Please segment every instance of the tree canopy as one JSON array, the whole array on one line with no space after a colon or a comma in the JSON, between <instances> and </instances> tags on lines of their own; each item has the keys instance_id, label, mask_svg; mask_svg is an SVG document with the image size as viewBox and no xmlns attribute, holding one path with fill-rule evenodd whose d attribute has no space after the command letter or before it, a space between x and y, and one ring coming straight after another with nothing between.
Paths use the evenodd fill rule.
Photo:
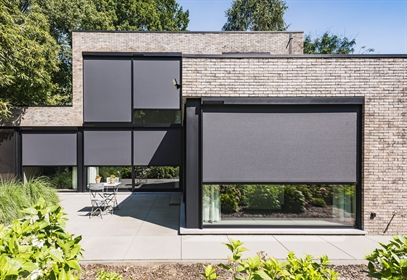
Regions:
<instances>
[{"instance_id":1,"label":"tree canopy","mask_svg":"<svg viewBox=\"0 0 407 280\"><path fill-rule=\"evenodd\" d=\"M0 109L0 118L4 118L1 108L7 105L70 104L72 100L72 30L107 30L146 31L186 31L189 21L189 10L185 11L177 4L176 0L0 0L0 101L2 105Z\"/></svg>"},{"instance_id":2,"label":"tree canopy","mask_svg":"<svg viewBox=\"0 0 407 280\"><path fill-rule=\"evenodd\" d=\"M306 35L304 42L304 54L352 54L355 52L356 38L350 39L345 36L341 36L335 35L328 31L326 31L320 37L312 38L310 34ZM375 50L371 48L367 48L363 46L359 52L364 53L369 53Z\"/></svg>"},{"instance_id":3,"label":"tree canopy","mask_svg":"<svg viewBox=\"0 0 407 280\"><path fill-rule=\"evenodd\" d=\"M18 7L19 0L0 0L0 97L3 103L10 103L15 105L36 104L41 104L46 103L56 85L52 80L52 74L58 70L58 56L59 48L56 42L49 32L49 24L45 15L39 12L39 7L35 5L23 12Z\"/></svg>"},{"instance_id":4,"label":"tree canopy","mask_svg":"<svg viewBox=\"0 0 407 280\"><path fill-rule=\"evenodd\" d=\"M281 31L286 30L288 26L285 23L283 18L285 10L288 8L283 0L234 0L231 7L226 12L227 21L222 28L223 31L245 31L249 30L254 31Z\"/></svg>"}]
</instances>

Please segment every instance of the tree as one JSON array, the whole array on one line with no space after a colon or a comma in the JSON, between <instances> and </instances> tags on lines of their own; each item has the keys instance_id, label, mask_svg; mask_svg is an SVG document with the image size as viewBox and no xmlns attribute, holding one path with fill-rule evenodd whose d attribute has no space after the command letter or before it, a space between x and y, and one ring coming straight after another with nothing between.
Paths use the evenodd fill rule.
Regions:
<instances>
[{"instance_id":1,"label":"tree","mask_svg":"<svg viewBox=\"0 0 407 280\"><path fill-rule=\"evenodd\" d=\"M288 26L285 23L283 17L285 10L288 8L283 0L234 0L231 7L226 12L227 21L221 30L226 31L245 31L249 30L256 31L281 31L286 30Z\"/></svg>"},{"instance_id":2,"label":"tree","mask_svg":"<svg viewBox=\"0 0 407 280\"><path fill-rule=\"evenodd\" d=\"M9 104L17 105L42 104L47 102L55 85L52 81L52 73L58 71L58 53L59 49L56 42L49 33L49 25L47 19L43 14L38 12L39 9L37 5L32 5L31 8L24 13L18 8L19 0L0 0L0 99L2 105L0 110L0 114L3 120L9 116Z\"/></svg>"},{"instance_id":3,"label":"tree","mask_svg":"<svg viewBox=\"0 0 407 280\"><path fill-rule=\"evenodd\" d=\"M306 35L304 42L304 54L353 54L355 50L354 48L356 44L356 39L354 38L351 40L346 37L340 37L331 33L327 30L322 36L317 38L313 39L310 34ZM363 53L369 52L373 52L375 50L371 48L362 47L360 52Z\"/></svg>"}]
</instances>

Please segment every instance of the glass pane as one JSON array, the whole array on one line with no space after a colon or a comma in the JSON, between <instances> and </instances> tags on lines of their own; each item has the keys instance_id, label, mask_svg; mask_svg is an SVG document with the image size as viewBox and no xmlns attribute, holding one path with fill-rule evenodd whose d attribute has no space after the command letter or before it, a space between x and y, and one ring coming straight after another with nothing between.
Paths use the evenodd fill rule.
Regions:
<instances>
[{"instance_id":1,"label":"glass pane","mask_svg":"<svg viewBox=\"0 0 407 280\"><path fill-rule=\"evenodd\" d=\"M353 226L355 222L356 206L356 185L203 185L203 220L204 224L235 225L294 226Z\"/></svg>"},{"instance_id":2,"label":"glass pane","mask_svg":"<svg viewBox=\"0 0 407 280\"><path fill-rule=\"evenodd\" d=\"M24 180L25 182L31 179L31 178L41 176L48 177L51 183L51 185L57 189L64 190L77 190L77 167L65 167L45 166L43 167L23 167Z\"/></svg>"},{"instance_id":3,"label":"glass pane","mask_svg":"<svg viewBox=\"0 0 407 280\"><path fill-rule=\"evenodd\" d=\"M163 190L172 189L176 190L179 189L179 166L149 166L151 167L143 166L135 166L135 190L141 190L139 191L147 190L151 190L158 189Z\"/></svg>"},{"instance_id":4,"label":"glass pane","mask_svg":"<svg viewBox=\"0 0 407 280\"><path fill-rule=\"evenodd\" d=\"M163 123L180 124L181 122L181 111L179 110L134 110L134 123L137 124L146 124Z\"/></svg>"},{"instance_id":5,"label":"glass pane","mask_svg":"<svg viewBox=\"0 0 407 280\"><path fill-rule=\"evenodd\" d=\"M116 166L112 167L100 166L102 167L96 166L98 167L87 167L87 183L110 183L111 181L120 182L119 190L131 190L132 186L132 168L124 166L125 167L118 167Z\"/></svg>"}]
</instances>

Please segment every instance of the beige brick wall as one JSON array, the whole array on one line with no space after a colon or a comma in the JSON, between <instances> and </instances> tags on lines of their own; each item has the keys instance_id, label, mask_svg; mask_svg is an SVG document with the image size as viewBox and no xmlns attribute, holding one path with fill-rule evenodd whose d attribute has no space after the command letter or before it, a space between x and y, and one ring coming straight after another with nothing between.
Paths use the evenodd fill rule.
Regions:
<instances>
[{"instance_id":1,"label":"beige brick wall","mask_svg":"<svg viewBox=\"0 0 407 280\"><path fill-rule=\"evenodd\" d=\"M363 187L363 227L371 234L383 234L395 211L397 212L389 226L386 234L407 234L407 95L407 57L405 58L353 58L306 58L284 59L280 58L264 59L233 59L183 58L183 97L215 96L302 97L318 96L325 97L342 97L365 96L363 123ZM370 220L370 212L377 212L377 218Z\"/></svg>"}]
</instances>

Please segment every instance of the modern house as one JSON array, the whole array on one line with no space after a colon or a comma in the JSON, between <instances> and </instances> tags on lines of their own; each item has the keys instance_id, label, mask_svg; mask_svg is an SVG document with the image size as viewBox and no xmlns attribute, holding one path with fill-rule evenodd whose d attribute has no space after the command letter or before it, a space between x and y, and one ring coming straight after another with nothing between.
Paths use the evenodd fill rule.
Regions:
<instances>
[{"instance_id":1,"label":"modern house","mask_svg":"<svg viewBox=\"0 0 407 280\"><path fill-rule=\"evenodd\" d=\"M71 179L71 188L82 193L101 168L121 167L129 173L128 186L138 192L138 170L143 167L170 166L177 169L179 181L169 184L166 189L183 192L183 233L204 233L217 229L264 233L287 229L326 231L333 233L355 232L373 234L406 234L407 194L407 55L302 55L303 32L73 32L73 106L21 108L21 112L1 128L0 159L0 173L26 177L62 168ZM159 186L141 190L164 191Z\"/></svg>"}]
</instances>

